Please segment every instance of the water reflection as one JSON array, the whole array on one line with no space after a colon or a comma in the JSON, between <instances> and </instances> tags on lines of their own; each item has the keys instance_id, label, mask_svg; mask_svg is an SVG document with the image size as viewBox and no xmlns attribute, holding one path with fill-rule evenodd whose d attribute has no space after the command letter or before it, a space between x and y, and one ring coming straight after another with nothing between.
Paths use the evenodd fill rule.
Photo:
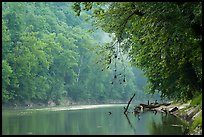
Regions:
<instances>
[{"instance_id":1,"label":"water reflection","mask_svg":"<svg viewBox=\"0 0 204 137\"><path fill-rule=\"evenodd\" d=\"M180 135L182 134L182 130L183 124L182 126L178 126L176 127L172 125L181 125L181 121L175 117L171 115L167 114L168 115L162 114L159 115L161 116L156 119L153 119L151 122L151 126L149 126L150 132L150 134L155 135ZM160 122L157 121L159 120Z\"/></svg>"},{"instance_id":2,"label":"water reflection","mask_svg":"<svg viewBox=\"0 0 204 137\"><path fill-rule=\"evenodd\" d=\"M130 120L129 119L127 114L123 114L126 116L129 126L130 124L131 129L133 129L134 133L135 134L136 134L136 130L133 126Z\"/></svg>"},{"instance_id":3,"label":"water reflection","mask_svg":"<svg viewBox=\"0 0 204 137\"><path fill-rule=\"evenodd\" d=\"M2 111L2 134L13 134L20 135L24 134L49 135L111 135L135 135L133 134L141 135L158 134L156 135L175 134L182 134L182 129L178 126L171 126L174 125L180 125L181 123L178 119L170 115L165 116L160 113L155 114L152 112L144 112L140 114L140 117L131 113L124 115L122 106L117 106L113 107L98 108L88 109L74 110L52 111L24 111ZM111 114L108 113L111 112Z\"/></svg>"}]
</instances>

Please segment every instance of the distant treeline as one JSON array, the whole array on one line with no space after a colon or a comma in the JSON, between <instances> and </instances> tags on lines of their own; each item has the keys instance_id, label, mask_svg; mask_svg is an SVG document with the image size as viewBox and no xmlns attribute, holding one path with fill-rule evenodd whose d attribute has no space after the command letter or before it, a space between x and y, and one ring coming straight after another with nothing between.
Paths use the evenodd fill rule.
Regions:
<instances>
[{"instance_id":1,"label":"distant treeline","mask_svg":"<svg viewBox=\"0 0 204 137\"><path fill-rule=\"evenodd\" d=\"M64 100L94 102L104 102L107 100L116 100L127 101L132 94L136 92L136 99L145 100L144 86L147 84L145 78L140 76L139 70L134 70L123 62L117 62L117 71L121 73L122 79L124 75L126 81L121 82L120 77L114 78L114 64L108 69L100 70L105 67L101 62L97 63L100 59L100 58L95 51L100 51L100 47L105 41L101 43L103 32L99 30L92 33L88 33L88 29L92 29L90 22L86 22L85 19L88 13L84 12L82 17L75 16L75 14L71 7L72 3L63 3L51 2L47 3L39 2L3 2L2 5L2 86L2 103L12 103L17 102L22 103L27 101L34 102L40 102L45 103L52 101L59 103ZM126 67L124 72L124 63Z\"/></svg>"}]
</instances>

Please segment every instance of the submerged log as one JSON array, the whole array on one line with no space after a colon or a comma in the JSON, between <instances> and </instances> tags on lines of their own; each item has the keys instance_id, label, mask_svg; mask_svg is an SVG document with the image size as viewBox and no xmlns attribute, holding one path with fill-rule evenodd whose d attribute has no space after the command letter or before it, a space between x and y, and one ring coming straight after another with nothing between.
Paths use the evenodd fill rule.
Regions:
<instances>
[{"instance_id":1,"label":"submerged log","mask_svg":"<svg viewBox=\"0 0 204 137\"><path fill-rule=\"evenodd\" d=\"M130 99L128 103L127 107L124 107L125 111L124 109L124 114L126 114L129 106L131 102L135 95L135 93Z\"/></svg>"},{"instance_id":2,"label":"submerged log","mask_svg":"<svg viewBox=\"0 0 204 137\"><path fill-rule=\"evenodd\" d=\"M149 104L144 104L142 103L139 105L145 108L149 108L150 109L159 107L163 105L166 106L170 105L172 103L160 103L160 104L157 102Z\"/></svg>"},{"instance_id":3,"label":"submerged log","mask_svg":"<svg viewBox=\"0 0 204 137\"><path fill-rule=\"evenodd\" d=\"M169 112L173 112L178 110L178 107L174 107L174 108L169 111Z\"/></svg>"},{"instance_id":4,"label":"submerged log","mask_svg":"<svg viewBox=\"0 0 204 137\"><path fill-rule=\"evenodd\" d=\"M176 107L175 108L170 110L170 111L166 108L159 108L162 106L168 106L172 103L158 103L157 100L153 103L149 103L149 99L147 104L144 104L142 103L137 106L134 107L134 109L133 113L137 115L138 114L144 111L145 110L149 111L153 111L156 116L157 112L165 113L167 116L167 113L173 112L179 109ZM127 109L127 107L124 107L124 109ZM130 104L131 99L129 102ZM125 111L124 113L126 113Z\"/></svg>"},{"instance_id":5,"label":"submerged log","mask_svg":"<svg viewBox=\"0 0 204 137\"><path fill-rule=\"evenodd\" d=\"M141 104L139 105L145 108L149 108L150 109L159 107L163 104L148 104L150 105L145 104Z\"/></svg>"},{"instance_id":6,"label":"submerged log","mask_svg":"<svg viewBox=\"0 0 204 137\"><path fill-rule=\"evenodd\" d=\"M162 105L167 106L171 105L171 103L162 103Z\"/></svg>"},{"instance_id":7,"label":"submerged log","mask_svg":"<svg viewBox=\"0 0 204 137\"><path fill-rule=\"evenodd\" d=\"M167 116L167 112L168 114L169 112L167 108L163 108L161 109Z\"/></svg>"}]
</instances>

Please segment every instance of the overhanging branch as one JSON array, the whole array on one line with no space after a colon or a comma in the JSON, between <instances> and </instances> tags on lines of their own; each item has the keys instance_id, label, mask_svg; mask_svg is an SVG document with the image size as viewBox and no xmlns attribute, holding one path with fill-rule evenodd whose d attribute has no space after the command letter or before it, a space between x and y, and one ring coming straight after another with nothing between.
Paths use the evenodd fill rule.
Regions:
<instances>
[{"instance_id":1,"label":"overhanging branch","mask_svg":"<svg viewBox=\"0 0 204 137\"><path fill-rule=\"evenodd\" d=\"M137 9L138 10L134 10L128 17L127 15L127 19L126 17L123 23L119 26L122 26L122 29L120 30L119 37L120 41L122 38L122 34L129 19L134 15L143 16L144 14L145 13L141 11Z\"/></svg>"}]
</instances>

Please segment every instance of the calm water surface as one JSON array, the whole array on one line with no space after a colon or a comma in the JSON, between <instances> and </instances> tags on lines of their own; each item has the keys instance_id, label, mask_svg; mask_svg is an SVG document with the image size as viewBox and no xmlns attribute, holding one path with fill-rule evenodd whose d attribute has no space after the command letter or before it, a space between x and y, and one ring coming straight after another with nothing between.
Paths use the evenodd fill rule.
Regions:
<instances>
[{"instance_id":1,"label":"calm water surface","mask_svg":"<svg viewBox=\"0 0 204 137\"><path fill-rule=\"evenodd\" d=\"M136 134L143 135L160 135L173 134L177 135L182 134L184 126L182 124L181 120L171 115L167 115L159 113L155 114L152 112L145 112L141 113L140 117L133 115L135 114L129 113L127 116L123 114L123 107L127 105L123 105L87 105L81 106L63 107L45 108L41 109L7 110L2 110L2 134L13 134L20 135L24 134L51 135L89 135L95 134L108 135L132 135ZM109 111L113 112L109 115Z\"/></svg>"}]
</instances>

